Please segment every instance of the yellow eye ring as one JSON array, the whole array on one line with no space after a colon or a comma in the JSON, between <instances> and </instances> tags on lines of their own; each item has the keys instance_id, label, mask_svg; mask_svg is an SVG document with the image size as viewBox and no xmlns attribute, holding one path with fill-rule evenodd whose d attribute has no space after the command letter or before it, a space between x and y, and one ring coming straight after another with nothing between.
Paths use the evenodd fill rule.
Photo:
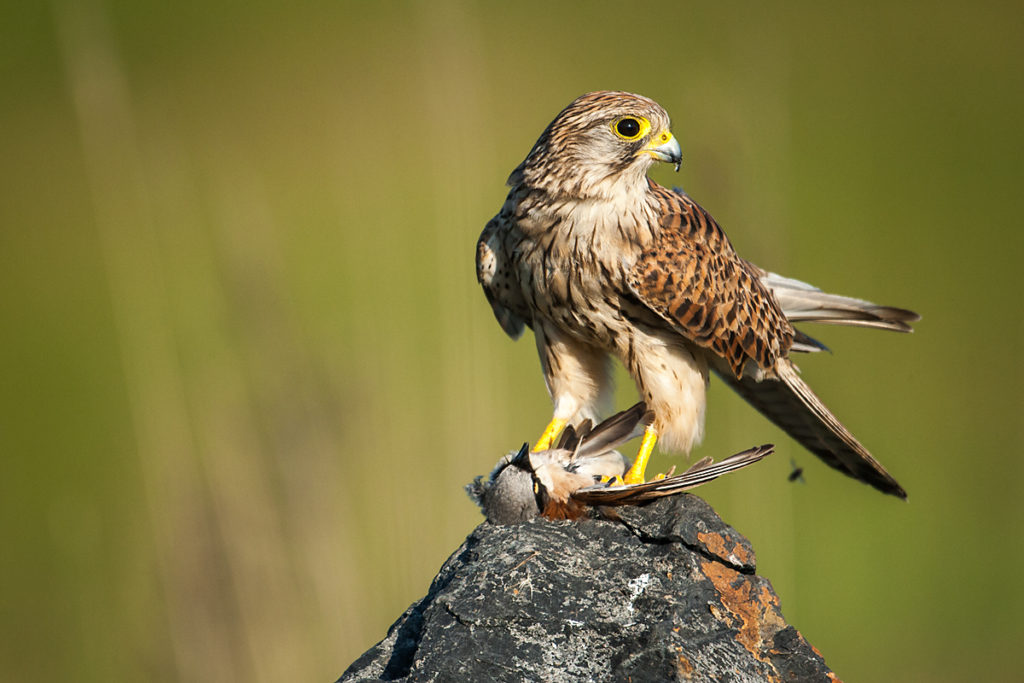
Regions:
<instances>
[{"instance_id":1,"label":"yellow eye ring","mask_svg":"<svg viewBox=\"0 0 1024 683\"><path fill-rule=\"evenodd\" d=\"M649 133L651 129L651 124L647 118L636 116L625 116L617 119L612 122L611 127L612 132L618 137L624 140L633 141L639 139Z\"/></svg>"}]
</instances>

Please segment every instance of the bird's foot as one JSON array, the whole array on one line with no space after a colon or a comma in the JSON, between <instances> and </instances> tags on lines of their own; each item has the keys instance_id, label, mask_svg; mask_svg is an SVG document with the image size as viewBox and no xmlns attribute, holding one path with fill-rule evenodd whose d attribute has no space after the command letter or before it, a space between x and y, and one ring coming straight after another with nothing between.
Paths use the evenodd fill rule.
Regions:
<instances>
[{"instance_id":1,"label":"bird's foot","mask_svg":"<svg viewBox=\"0 0 1024 683\"><path fill-rule=\"evenodd\" d=\"M657 434L652 427L648 426L644 432L640 447L633 465L629 469L622 478L624 485L641 484L645 482L645 472L647 464L657 439ZM661 474L661 479L665 476Z\"/></svg>"},{"instance_id":2,"label":"bird's foot","mask_svg":"<svg viewBox=\"0 0 1024 683\"><path fill-rule=\"evenodd\" d=\"M647 483L642 478L636 481L629 481L624 478L624 476L618 476L612 477L602 476L600 479L600 483L607 483L609 487L622 486ZM675 469L673 466L668 473L660 473L654 476L650 481L657 481L665 479L673 475Z\"/></svg>"},{"instance_id":3,"label":"bird's foot","mask_svg":"<svg viewBox=\"0 0 1024 683\"><path fill-rule=\"evenodd\" d=\"M565 426L568 420L556 417L553 417L534 446L532 452L536 453L550 448Z\"/></svg>"}]
</instances>

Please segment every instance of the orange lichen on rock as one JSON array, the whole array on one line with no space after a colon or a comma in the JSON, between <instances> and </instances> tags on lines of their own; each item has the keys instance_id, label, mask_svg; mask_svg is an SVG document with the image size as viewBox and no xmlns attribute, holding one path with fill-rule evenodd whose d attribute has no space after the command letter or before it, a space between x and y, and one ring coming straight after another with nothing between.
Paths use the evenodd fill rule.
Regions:
<instances>
[{"instance_id":1,"label":"orange lichen on rock","mask_svg":"<svg viewBox=\"0 0 1024 683\"><path fill-rule=\"evenodd\" d=\"M741 544L734 542L731 550L727 548L727 542L724 536L718 533L710 532L698 532L697 537L712 553L721 558L729 560L733 563L739 565L753 565L755 561L752 553Z\"/></svg>"},{"instance_id":2,"label":"orange lichen on rock","mask_svg":"<svg viewBox=\"0 0 1024 683\"><path fill-rule=\"evenodd\" d=\"M687 680L692 678L694 671L694 667L690 660L682 654L678 654L676 664L676 672L680 679ZM682 648L680 647L676 647L677 652L682 653Z\"/></svg>"},{"instance_id":3,"label":"orange lichen on rock","mask_svg":"<svg viewBox=\"0 0 1024 683\"><path fill-rule=\"evenodd\" d=\"M780 611L778 598L765 585L756 590L751 578L716 562L702 561L703 572L711 580L719 595L723 605L736 620L738 633L735 639L760 661L768 661L765 655L765 645L771 643L774 634L787 626Z\"/></svg>"}]
</instances>

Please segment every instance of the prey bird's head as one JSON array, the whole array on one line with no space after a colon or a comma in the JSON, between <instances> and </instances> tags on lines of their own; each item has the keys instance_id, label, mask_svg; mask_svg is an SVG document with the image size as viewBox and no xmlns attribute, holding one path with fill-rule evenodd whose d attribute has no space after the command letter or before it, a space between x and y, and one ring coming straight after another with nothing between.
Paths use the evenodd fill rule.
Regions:
<instances>
[{"instance_id":1,"label":"prey bird's head","mask_svg":"<svg viewBox=\"0 0 1024 683\"><path fill-rule=\"evenodd\" d=\"M627 92L600 91L582 95L557 115L542 134L525 160L513 173L509 180L510 185L522 183L552 195L576 198L597 198L644 186L647 169L657 160L672 163L678 168L681 158L680 146L670 131L670 119L664 109L651 99Z\"/></svg>"}]
</instances>

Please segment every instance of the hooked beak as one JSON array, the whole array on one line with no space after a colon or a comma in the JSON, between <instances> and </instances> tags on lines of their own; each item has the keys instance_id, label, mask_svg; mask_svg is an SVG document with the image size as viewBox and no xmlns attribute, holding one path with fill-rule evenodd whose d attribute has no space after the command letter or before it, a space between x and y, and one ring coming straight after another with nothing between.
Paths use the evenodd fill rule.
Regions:
<instances>
[{"instance_id":1,"label":"hooked beak","mask_svg":"<svg viewBox=\"0 0 1024 683\"><path fill-rule=\"evenodd\" d=\"M675 170L678 172L681 162L681 148L678 142L670 132L666 130L655 136L651 140L640 152L648 154L658 160L675 164Z\"/></svg>"}]
</instances>

